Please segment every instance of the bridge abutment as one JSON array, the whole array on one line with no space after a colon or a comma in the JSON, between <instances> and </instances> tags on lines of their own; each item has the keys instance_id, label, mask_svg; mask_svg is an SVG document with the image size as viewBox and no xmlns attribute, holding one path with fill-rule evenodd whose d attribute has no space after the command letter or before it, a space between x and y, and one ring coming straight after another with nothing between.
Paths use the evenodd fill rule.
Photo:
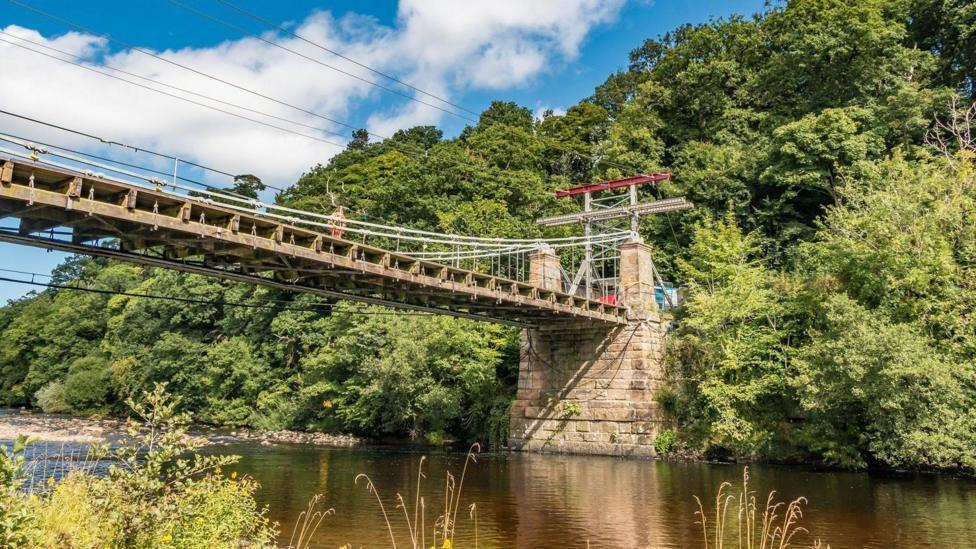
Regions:
<instances>
[{"instance_id":1,"label":"bridge abutment","mask_svg":"<svg viewBox=\"0 0 976 549\"><path fill-rule=\"evenodd\" d=\"M613 325L581 321L570 321L523 330L517 398L512 408L509 445L515 449L587 454L654 456L654 439L663 426L664 419L659 406L654 400L655 391L665 383L663 360L663 328L654 297L654 282L650 247L640 241L630 241L620 246L620 284L623 302L629 309L627 325ZM543 287L560 281L540 276L552 270L556 256L550 251L541 251L532 256L533 283Z\"/></svg>"}]
</instances>

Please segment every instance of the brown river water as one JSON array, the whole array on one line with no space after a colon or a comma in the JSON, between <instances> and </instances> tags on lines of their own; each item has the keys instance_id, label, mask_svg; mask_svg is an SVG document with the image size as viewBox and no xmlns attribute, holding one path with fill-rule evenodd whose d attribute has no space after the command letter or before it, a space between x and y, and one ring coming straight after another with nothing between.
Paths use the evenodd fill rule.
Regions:
<instances>
[{"instance_id":1,"label":"brown river water","mask_svg":"<svg viewBox=\"0 0 976 549\"><path fill-rule=\"evenodd\" d=\"M743 465L678 463L598 457L522 454L481 455L464 476L454 547L478 547L566 548L701 547L701 526L696 523L694 494L713 506L715 491L724 480L740 485ZM399 547L411 547L402 509L397 508L396 494L403 494L413 518L417 469L421 456L426 456L422 488L426 512L426 539L429 548L436 517L443 513L446 471L460 475L464 454L413 451L400 448L368 448L344 449L279 446L231 445L214 450L242 455L236 471L255 477L261 484L259 499L281 525L283 545L287 543L297 519L313 494L324 494L324 503L336 512L321 523L311 547L390 547L390 538L379 504L357 475L368 474L385 505ZM768 491L777 489L780 499L808 498L801 524L813 534L797 536L794 541L809 547L817 536L834 549L850 547L976 547L976 480L945 475L878 475L863 473L810 471L799 467L750 466L751 487L763 502ZM468 507L476 504L477 527ZM735 525L734 509L728 522Z\"/></svg>"}]
</instances>

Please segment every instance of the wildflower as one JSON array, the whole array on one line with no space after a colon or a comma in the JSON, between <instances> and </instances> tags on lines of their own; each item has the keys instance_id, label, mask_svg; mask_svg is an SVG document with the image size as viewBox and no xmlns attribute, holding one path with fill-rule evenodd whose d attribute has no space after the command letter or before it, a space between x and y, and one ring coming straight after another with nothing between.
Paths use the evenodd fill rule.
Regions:
<instances>
[{"instance_id":1,"label":"wildflower","mask_svg":"<svg viewBox=\"0 0 976 549\"><path fill-rule=\"evenodd\" d=\"M55 480L53 476L51 477L49 477L46 482L48 487L54 486Z\"/></svg>"},{"instance_id":2,"label":"wildflower","mask_svg":"<svg viewBox=\"0 0 976 549\"><path fill-rule=\"evenodd\" d=\"M231 473L230 478L233 480L237 478L238 474L235 470L234 472Z\"/></svg>"},{"instance_id":3,"label":"wildflower","mask_svg":"<svg viewBox=\"0 0 976 549\"><path fill-rule=\"evenodd\" d=\"M331 409L333 406L333 402L330 400L327 400L323 401L323 407L327 409Z\"/></svg>"},{"instance_id":4,"label":"wildflower","mask_svg":"<svg viewBox=\"0 0 976 549\"><path fill-rule=\"evenodd\" d=\"M452 549L452 543L450 539L444 539L441 549Z\"/></svg>"},{"instance_id":5,"label":"wildflower","mask_svg":"<svg viewBox=\"0 0 976 549\"><path fill-rule=\"evenodd\" d=\"M167 533L160 537L160 541L163 543L168 543L173 541L173 539L172 535Z\"/></svg>"},{"instance_id":6,"label":"wildflower","mask_svg":"<svg viewBox=\"0 0 976 549\"><path fill-rule=\"evenodd\" d=\"M198 517L195 519L197 524L203 524L204 522L204 518L202 517Z\"/></svg>"}]
</instances>

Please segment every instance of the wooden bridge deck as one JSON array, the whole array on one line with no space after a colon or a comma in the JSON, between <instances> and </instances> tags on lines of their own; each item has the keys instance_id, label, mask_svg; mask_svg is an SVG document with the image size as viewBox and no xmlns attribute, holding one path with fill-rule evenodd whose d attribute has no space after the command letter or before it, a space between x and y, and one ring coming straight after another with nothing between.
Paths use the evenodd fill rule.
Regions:
<instances>
[{"instance_id":1,"label":"wooden bridge deck","mask_svg":"<svg viewBox=\"0 0 976 549\"><path fill-rule=\"evenodd\" d=\"M164 192L154 188L106 178L30 160L0 157L0 218L18 218L17 231L0 230L0 241L103 257L336 298L524 326L534 326L581 319L613 324L626 323L624 308L560 292L542 289L526 283L474 272L351 241L222 206L214 201Z\"/></svg>"}]
</instances>

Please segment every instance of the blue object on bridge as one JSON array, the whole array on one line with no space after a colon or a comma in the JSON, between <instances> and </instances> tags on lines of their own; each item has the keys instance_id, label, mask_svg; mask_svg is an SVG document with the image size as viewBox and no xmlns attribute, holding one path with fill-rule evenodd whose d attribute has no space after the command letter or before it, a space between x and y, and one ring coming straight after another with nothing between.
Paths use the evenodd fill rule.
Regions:
<instances>
[{"instance_id":1,"label":"blue object on bridge","mask_svg":"<svg viewBox=\"0 0 976 549\"><path fill-rule=\"evenodd\" d=\"M659 285L655 285L655 297L659 310L663 311L673 309L679 305L679 288L672 285L672 284L665 282L663 286Z\"/></svg>"}]
</instances>

